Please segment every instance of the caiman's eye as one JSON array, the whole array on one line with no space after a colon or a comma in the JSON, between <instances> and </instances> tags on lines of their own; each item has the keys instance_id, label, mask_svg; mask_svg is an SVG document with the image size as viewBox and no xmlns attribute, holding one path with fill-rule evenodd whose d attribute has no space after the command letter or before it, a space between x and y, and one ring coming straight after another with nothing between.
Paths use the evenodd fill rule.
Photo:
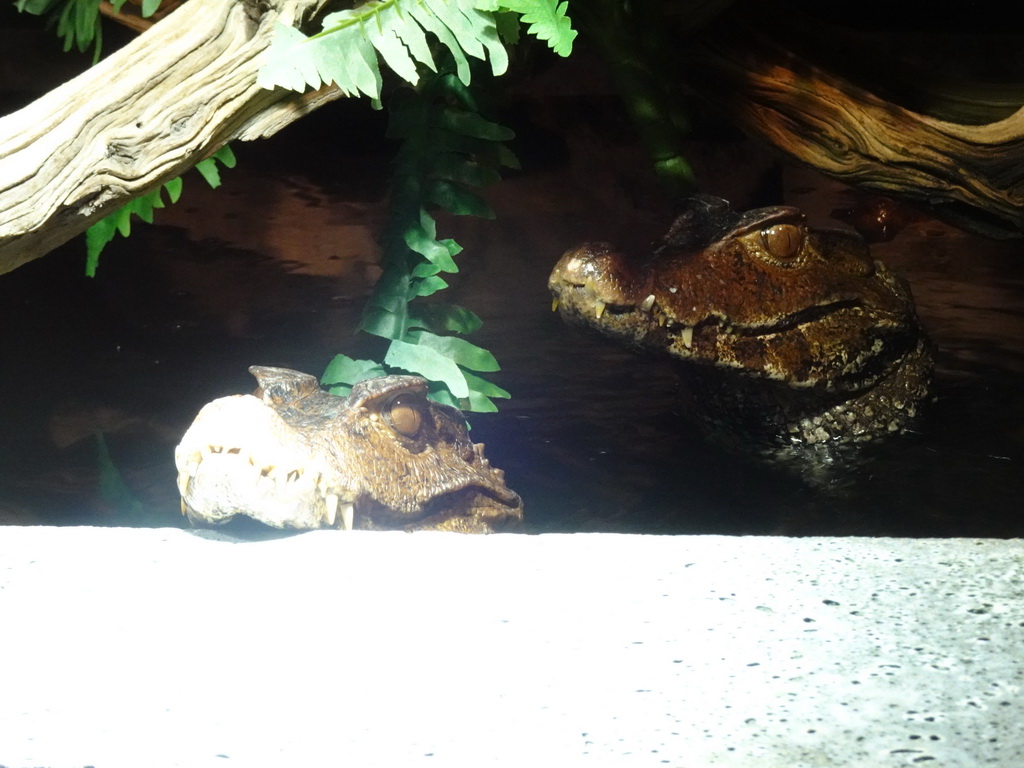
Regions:
<instances>
[{"instance_id":1,"label":"caiman's eye","mask_svg":"<svg viewBox=\"0 0 1024 768\"><path fill-rule=\"evenodd\" d=\"M421 410L416 406L420 399L413 396L403 394L394 398L384 410L384 417L389 426L401 435L408 437L414 437L419 432L422 422Z\"/></svg>"},{"instance_id":2,"label":"caiman's eye","mask_svg":"<svg viewBox=\"0 0 1024 768\"><path fill-rule=\"evenodd\" d=\"M761 238L766 249L772 256L782 261L789 261L800 253L803 237L801 228L792 224L776 224L761 231Z\"/></svg>"}]
</instances>

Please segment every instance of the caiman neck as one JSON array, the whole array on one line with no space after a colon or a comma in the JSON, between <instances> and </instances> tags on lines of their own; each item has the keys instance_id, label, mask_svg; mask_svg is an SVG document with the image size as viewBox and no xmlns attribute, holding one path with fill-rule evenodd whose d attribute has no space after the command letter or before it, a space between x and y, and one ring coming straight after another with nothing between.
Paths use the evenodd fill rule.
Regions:
<instances>
[{"instance_id":1,"label":"caiman neck","mask_svg":"<svg viewBox=\"0 0 1024 768\"><path fill-rule=\"evenodd\" d=\"M711 438L731 449L775 455L806 447L819 456L826 456L842 447L865 442L902 431L919 415L920 404L927 396L933 365L928 343L922 336L892 369L891 373L872 386L857 393L826 393L814 388L797 388L784 382L736 373L711 366L679 364L678 369L682 383L684 406L692 417L705 428Z\"/></svg>"}]
</instances>

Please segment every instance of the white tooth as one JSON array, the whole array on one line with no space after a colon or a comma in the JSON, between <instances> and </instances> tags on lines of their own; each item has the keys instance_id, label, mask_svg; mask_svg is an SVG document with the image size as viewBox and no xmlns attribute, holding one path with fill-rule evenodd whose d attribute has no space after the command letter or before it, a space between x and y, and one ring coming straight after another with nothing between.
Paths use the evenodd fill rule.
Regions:
<instances>
[{"instance_id":1,"label":"white tooth","mask_svg":"<svg viewBox=\"0 0 1024 768\"><path fill-rule=\"evenodd\" d=\"M183 498L186 495L191 476L188 472L179 472L177 478L177 485L179 493Z\"/></svg>"},{"instance_id":2,"label":"white tooth","mask_svg":"<svg viewBox=\"0 0 1024 768\"><path fill-rule=\"evenodd\" d=\"M685 347L689 350L692 346L693 332L693 327L684 327L681 333L681 339Z\"/></svg>"},{"instance_id":3,"label":"white tooth","mask_svg":"<svg viewBox=\"0 0 1024 768\"><path fill-rule=\"evenodd\" d=\"M605 310L606 304L598 300L595 303L595 313L598 320L603 316Z\"/></svg>"},{"instance_id":4,"label":"white tooth","mask_svg":"<svg viewBox=\"0 0 1024 768\"><path fill-rule=\"evenodd\" d=\"M325 496L326 523L329 527L333 527L336 523L339 499L336 494L330 493Z\"/></svg>"},{"instance_id":5,"label":"white tooth","mask_svg":"<svg viewBox=\"0 0 1024 768\"><path fill-rule=\"evenodd\" d=\"M655 297L653 293L645 298L643 302L639 305L640 311L648 312L651 310L655 302Z\"/></svg>"},{"instance_id":6,"label":"white tooth","mask_svg":"<svg viewBox=\"0 0 1024 768\"><path fill-rule=\"evenodd\" d=\"M342 530L352 530L354 518L354 506L352 503L348 503L341 506L342 526Z\"/></svg>"},{"instance_id":7,"label":"white tooth","mask_svg":"<svg viewBox=\"0 0 1024 768\"><path fill-rule=\"evenodd\" d=\"M559 300L556 296L552 301L552 305L551 308L553 312L558 310L559 304Z\"/></svg>"}]
</instances>

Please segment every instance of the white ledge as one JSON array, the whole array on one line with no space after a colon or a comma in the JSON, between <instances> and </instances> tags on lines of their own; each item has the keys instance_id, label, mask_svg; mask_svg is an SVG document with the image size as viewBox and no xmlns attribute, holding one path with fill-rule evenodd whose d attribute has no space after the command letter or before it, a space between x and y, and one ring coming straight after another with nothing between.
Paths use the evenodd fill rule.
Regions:
<instances>
[{"instance_id":1,"label":"white ledge","mask_svg":"<svg viewBox=\"0 0 1024 768\"><path fill-rule=\"evenodd\" d=\"M251 544L170 529L0 528L0 765L7 766L398 766L567 766L579 764L699 766L1024 766L1024 602L1021 541L676 537L597 535L491 536L320 532Z\"/></svg>"}]
</instances>

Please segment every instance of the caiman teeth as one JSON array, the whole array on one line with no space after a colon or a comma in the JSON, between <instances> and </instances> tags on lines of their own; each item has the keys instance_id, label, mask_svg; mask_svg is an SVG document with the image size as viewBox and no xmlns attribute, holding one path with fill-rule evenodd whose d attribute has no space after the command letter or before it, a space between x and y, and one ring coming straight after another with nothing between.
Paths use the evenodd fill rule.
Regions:
<instances>
[{"instance_id":1,"label":"caiman teeth","mask_svg":"<svg viewBox=\"0 0 1024 768\"><path fill-rule=\"evenodd\" d=\"M688 349L692 348L693 332L693 327L688 326L683 328L680 333L680 337L685 347Z\"/></svg>"},{"instance_id":2,"label":"caiman teeth","mask_svg":"<svg viewBox=\"0 0 1024 768\"><path fill-rule=\"evenodd\" d=\"M326 522L329 527L334 527L337 517L339 498L336 494L331 493L325 495L325 502Z\"/></svg>"},{"instance_id":3,"label":"caiman teeth","mask_svg":"<svg viewBox=\"0 0 1024 768\"><path fill-rule=\"evenodd\" d=\"M183 471L178 473L177 478L177 485L179 493L183 498L186 495L192 474Z\"/></svg>"},{"instance_id":4,"label":"caiman teeth","mask_svg":"<svg viewBox=\"0 0 1024 768\"><path fill-rule=\"evenodd\" d=\"M595 310L596 318L601 319L604 313L606 306L607 305L603 302L598 299L595 303Z\"/></svg>"},{"instance_id":5,"label":"caiman teeth","mask_svg":"<svg viewBox=\"0 0 1024 768\"><path fill-rule=\"evenodd\" d=\"M552 299L552 303L551 308L553 312L557 311L557 310L559 306L559 300L556 296Z\"/></svg>"},{"instance_id":6,"label":"caiman teeth","mask_svg":"<svg viewBox=\"0 0 1024 768\"><path fill-rule=\"evenodd\" d=\"M654 294L649 294L639 306L640 310L644 312L650 312L655 302L655 298Z\"/></svg>"},{"instance_id":7,"label":"caiman teeth","mask_svg":"<svg viewBox=\"0 0 1024 768\"><path fill-rule=\"evenodd\" d=\"M332 493L327 493L324 498L325 504L325 520L328 527L335 527L338 520L338 513L340 509L341 529L347 531L352 530L354 519L354 504L350 502L339 504L339 495Z\"/></svg>"}]
</instances>

